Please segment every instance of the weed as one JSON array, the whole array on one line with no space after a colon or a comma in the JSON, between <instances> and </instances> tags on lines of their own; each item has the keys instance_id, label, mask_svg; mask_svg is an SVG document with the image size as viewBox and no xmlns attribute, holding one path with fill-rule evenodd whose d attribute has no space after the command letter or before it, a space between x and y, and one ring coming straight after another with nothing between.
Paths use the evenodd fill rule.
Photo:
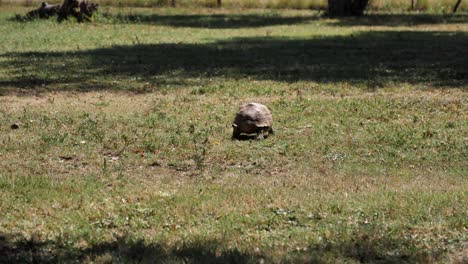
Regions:
<instances>
[{"instance_id":1,"label":"weed","mask_svg":"<svg viewBox=\"0 0 468 264\"><path fill-rule=\"evenodd\" d=\"M210 145L209 138L212 131L208 124L196 125L192 120L189 125L188 131L193 145L193 149L194 153L193 153L192 157L198 170L203 170L206 166L206 160Z\"/></svg>"}]
</instances>

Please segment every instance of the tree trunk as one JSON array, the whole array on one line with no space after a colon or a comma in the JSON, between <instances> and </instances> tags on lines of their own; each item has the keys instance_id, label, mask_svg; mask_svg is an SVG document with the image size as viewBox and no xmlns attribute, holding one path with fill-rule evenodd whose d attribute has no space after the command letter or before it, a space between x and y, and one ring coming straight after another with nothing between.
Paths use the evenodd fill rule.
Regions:
<instances>
[{"instance_id":1,"label":"tree trunk","mask_svg":"<svg viewBox=\"0 0 468 264\"><path fill-rule=\"evenodd\" d=\"M172 7L176 7L176 0L171 0L171 5Z\"/></svg>"},{"instance_id":2,"label":"tree trunk","mask_svg":"<svg viewBox=\"0 0 468 264\"><path fill-rule=\"evenodd\" d=\"M328 15L331 16L362 16L369 2L369 0L328 0Z\"/></svg>"},{"instance_id":3,"label":"tree trunk","mask_svg":"<svg viewBox=\"0 0 468 264\"><path fill-rule=\"evenodd\" d=\"M222 0L217 0L217 5L219 8L222 7Z\"/></svg>"},{"instance_id":4,"label":"tree trunk","mask_svg":"<svg viewBox=\"0 0 468 264\"><path fill-rule=\"evenodd\" d=\"M457 13L456 12L458 8L461 3L462 0L457 0L457 1L453 9L453 13Z\"/></svg>"}]
</instances>

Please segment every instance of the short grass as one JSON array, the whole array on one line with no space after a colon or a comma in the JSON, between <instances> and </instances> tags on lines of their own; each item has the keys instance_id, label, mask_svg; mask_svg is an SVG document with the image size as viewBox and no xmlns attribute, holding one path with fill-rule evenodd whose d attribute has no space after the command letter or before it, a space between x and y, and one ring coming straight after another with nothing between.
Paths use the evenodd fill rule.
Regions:
<instances>
[{"instance_id":1,"label":"short grass","mask_svg":"<svg viewBox=\"0 0 468 264\"><path fill-rule=\"evenodd\" d=\"M467 157L468 104L468 33L467 16L377 14L360 19L331 20L321 18L316 12L284 10L130 9L107 9L91 24L61 23L50 21L21 22L12 19L14 13L27 9L4 8L0 18L0 262L213 262L304 262L323 263L346 262L463 262L467 259L468 197ZM231 123L239 104L256 100L272 108L276 134L264 141L231 141ZM9 128L13 123L19 123L19 129Z\"/></svg>"}]
</instances>

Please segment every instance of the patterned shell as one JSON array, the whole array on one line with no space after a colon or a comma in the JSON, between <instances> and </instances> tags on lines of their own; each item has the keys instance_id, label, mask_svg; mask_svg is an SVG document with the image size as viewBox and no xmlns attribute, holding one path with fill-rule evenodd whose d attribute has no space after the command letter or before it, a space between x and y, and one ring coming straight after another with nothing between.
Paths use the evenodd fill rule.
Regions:
<instances>
[{"instance_id":1,"label":"patterned shell","mask_svg":"<svg viewBox=\"0 0 468 264\"><path fill-rule=\"evenodd\" d=\"M272 119L272 115L269 109L265 105L258 103L248 103L242 105L239 109L234 121L234 124L237 125L239 132L248 134L257 132L257 128L265 128L272 127L273 120Z\"/></svg>"}]
</instances>

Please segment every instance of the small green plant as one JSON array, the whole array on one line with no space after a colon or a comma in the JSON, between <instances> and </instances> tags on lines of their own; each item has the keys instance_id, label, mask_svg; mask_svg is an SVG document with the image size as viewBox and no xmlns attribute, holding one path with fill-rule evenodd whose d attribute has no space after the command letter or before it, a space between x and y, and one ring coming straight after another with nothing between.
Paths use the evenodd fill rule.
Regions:
<instances>
[{"instance_id":1,"label":"small green plant","mask_svg":"<svg viewBox=\"0 0 468 264\"><path fill-rule=\"evenodd\" d=\"M203 126L197 126L195 123L191 122L188 130L193 147L193 153L192 158L195 163L197 170L203 170L206 166L206 160L208 152L210 145L209 138L211 131L208 126L208 124L204 124Z\"/></svg>"},{"instance_id":2,"label":"small green plant","mask_svg":"<svg viewBox=\"0 0 468 264\"><path fill-rule=\"evenodd\" d=\"M96 142L102 144L104 141L106 132L101 128L101 124L105 122L105 116L94 116L89 113L84 113L82 122L80 123L78 127L78 131L85 139Z\"/></svg>"}]
</instances>

